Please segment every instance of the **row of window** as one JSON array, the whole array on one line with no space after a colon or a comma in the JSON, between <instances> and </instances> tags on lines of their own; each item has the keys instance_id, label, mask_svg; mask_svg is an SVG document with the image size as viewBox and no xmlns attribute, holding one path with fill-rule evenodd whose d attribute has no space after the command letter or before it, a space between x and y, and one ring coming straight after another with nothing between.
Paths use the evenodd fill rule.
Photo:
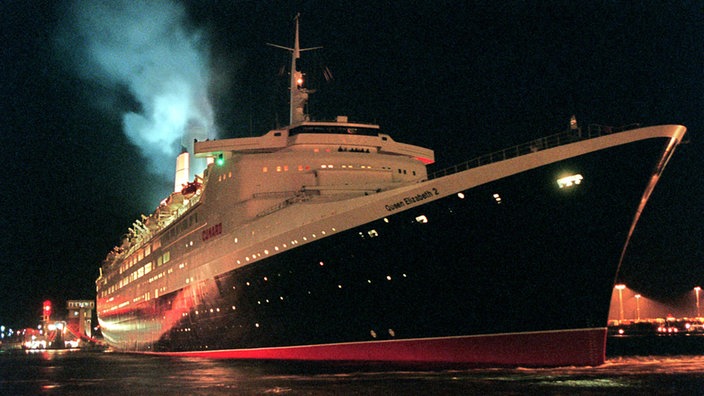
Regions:
<instances>
[{"instance_id":1,"label":"row of window","mask_svg":"<svg viewBox=\"0 0 704 396\"><path fill-rule=\"evenodd\" d=\"M175 239L179 235L185 231L191 228L199 222L198 213L194 211L194 213L180 220L164 234L163 238L166 243Z\"/></svg>"},{"instance_id":2,"label":"row of window","mask_svg":"<svg viewBox=\"0 0 704 396\"><path fill-rule=\"evenodd\" d=\"M135 270L128 275L122 278L116 283L101 291L101 297L107 296L124 287L149 273L154 269L163 265L170 261L170 251L165 251L162 255L158 257L155 264L151 261L148 262Z\"/></svg>"}]
</instances>

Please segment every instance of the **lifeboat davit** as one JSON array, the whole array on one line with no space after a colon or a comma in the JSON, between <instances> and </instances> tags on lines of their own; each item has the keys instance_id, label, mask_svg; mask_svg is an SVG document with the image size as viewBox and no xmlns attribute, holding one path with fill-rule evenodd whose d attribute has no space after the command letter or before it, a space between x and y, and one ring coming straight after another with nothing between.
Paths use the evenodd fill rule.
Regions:
<instances>
[{"instance_id":1,"label":"lifeboat davit","mask_svg":"<svg viewBox=\"0 0 704 396\"><path fill-rule=\"evenodd\" d=\"M200 182L194 181L182 185L183 187L181 191L181 193L185 199L188 199L195 195L198 190L201 186Z\"/></svg>"}]
</instances>

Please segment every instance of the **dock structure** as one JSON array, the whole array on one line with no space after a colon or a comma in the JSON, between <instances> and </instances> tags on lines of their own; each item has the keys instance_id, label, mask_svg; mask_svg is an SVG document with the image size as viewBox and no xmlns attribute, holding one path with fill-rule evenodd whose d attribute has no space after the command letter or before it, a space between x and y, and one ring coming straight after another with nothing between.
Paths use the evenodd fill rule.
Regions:
<instances>
[{"instance_id":1,"label":"dock structure","mask_svg":"<svg viewBox=\"0 0 704 396\"><path fill-rule=\"evenodd\" d=\"M67 307L68 313L67 322L68 326L74 331L77 337L85 337L89 339L92 338L92 327L91 323L92 317L92 313L95 307L95 301L91 300L67 300Z\"/></svg>"}]
</instances>

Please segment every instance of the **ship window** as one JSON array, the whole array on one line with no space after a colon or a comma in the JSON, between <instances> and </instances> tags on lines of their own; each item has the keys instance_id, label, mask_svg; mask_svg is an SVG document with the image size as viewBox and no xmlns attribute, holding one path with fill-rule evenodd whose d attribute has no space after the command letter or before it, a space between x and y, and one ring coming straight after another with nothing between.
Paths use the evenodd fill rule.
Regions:
<instances>
[{"instance_id":1,"label":"ship window","mask_svg":"<svg viewBox=\"0 0 704 396\"><path fill-rule=\"evenodd\" d=\"M280 172L282 171L282 167L281 166L277 166L276 168L276 172Z\"/></svg>"},{"instance_id":2,"label":"ship window","mask_svg":"<svg viewBox=\"0 0 704 396\"><path fill-rule=\"evenodd\" d=\"M264 166L262 169L262 171L263 173L267 173L268 171L268 167Z\"/></svg>"},{"instance_id":3,"label":"ship window","mask_svg":"<svg viewBox=\"0 0 704 396\"><path fill-rule=\"evenodd\" d=\"M428 223L428 220L426 216L424 215L419 215L421 216L417 216L415 219L417 222L423 224Z\"/></svg>"},{"instance_id":4,"label":"ship window","mask_svg":"<svg viewBox=\"0 0 704 396\"><path fill-rule=\"evenodd\" d=\"M166 264L170 259L170 252L168 251L163 254L163 263Z\"/></svg>"},{"instance_id":5,"label":"ship window","mask_svg":"<svg viewBox=\"0 0 704 396\"><path fill-rule=\"evenodd\" d=\"M564 177L557 179L557 183L560 189L561 188L569 188L578 185L582 182L583 178L584 177L580 174L576 174Z\"/></svg>"}]
</instances>

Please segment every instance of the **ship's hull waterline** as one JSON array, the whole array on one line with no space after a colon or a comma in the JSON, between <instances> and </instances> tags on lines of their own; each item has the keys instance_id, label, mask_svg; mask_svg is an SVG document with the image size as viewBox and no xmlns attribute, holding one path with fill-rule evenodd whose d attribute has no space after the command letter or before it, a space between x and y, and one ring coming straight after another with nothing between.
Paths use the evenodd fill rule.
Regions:
<instances>
[{"instance_id":1,"label":"ship's hull waterline","mask_svg":"<svg viewBox=\"0 0 704 396\"><path fill-rule=\"evenodd\" d=\"M684 126L661 126L622 132L545 149L397 189L357 198L330 211L330 203L297 202L271 215L285 219L288 212L309 211L321 213L318 220L279 235L284 239L296 238L297 243L280 249L281 241L262 241L260 252L245 261L229 229L213 237L223 253L216 262L190 262L188 267L199 276L181 289L110 312L98 313L106 340L117 350L215 358L443 363L541 366L601 364L604 360L607 316L612 289L622 254L636 219L670 155L684 133ZM556 180L563 175L578 175L584 178L571 188L559 188Z\"/></svg>"}]
</instances>

